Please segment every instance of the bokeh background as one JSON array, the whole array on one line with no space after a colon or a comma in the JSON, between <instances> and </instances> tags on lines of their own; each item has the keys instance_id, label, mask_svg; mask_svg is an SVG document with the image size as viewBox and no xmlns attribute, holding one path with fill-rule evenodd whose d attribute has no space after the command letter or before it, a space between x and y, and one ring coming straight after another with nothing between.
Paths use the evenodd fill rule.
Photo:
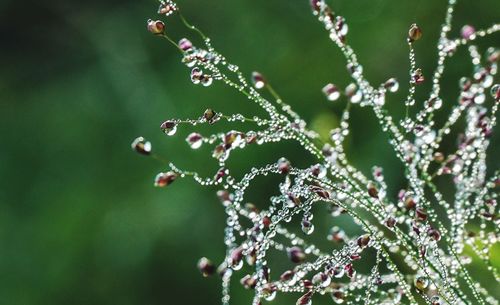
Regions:
<instances>
[{"instance_id":1,"label":"bokeh background","mask_svg":"<svg viewBox=\"0 0 500 305\"><path fill-rule=\"evenodd\" d=\"M152 183L154 177L165 165L131 152L130 142L140 134L151 140L155 151L165 159L174 161L180 166L212 175L217 168L208 148L192 152L183 140L192 128L180 129L176 137L166 137L159 129L159 124L169 117L199 117L208 106L226 113L242 112L251 115L260 113L243 97L217 83L208 89L191 85L187 69L180 63L179 53L165 41L151 36L145 29L146 19L156 16L157 3L153 1L31 1L1 0L0 5L0 254L0 304L18 305L35 304L219 304L220 283L217 278L203 279L196 268L198 258L205 255L219 262L224 254L223 238L224 214L213 189L200 187L189 179L177 181L167 189L154 189ZM209 35L217 49L248 73L256 69L265 74L277 91L323 135L336 124L344 102L326 103L320 89L330 81L344 88L349 82L342 57L320 25L310 13L308 1L266 0L178 0L185 15ZM340 0L333 3L333 9L346 17L350 27L348 39L357 52L369 79L375 84L395 76L402 83L400 92L388 98L388 108L400 118L408 73L406 35L409 24L417 22L424 30L424 38L416 45L418 62L426 75L430 75L434 67L436 41L445 10L445 1ZM384 166L392 195L403 185L401 164L391 155L385 135L378 131L375 119L369 111L354 109L353 130L348 149L352 162L368 174L372 165ZM235 152L230 165L235 173L242 173L253 165L261 165L285 156L300 166L310 164L311 160L294 142ZM480 29L500 20L500 2L495 0L459 1L454 25L472 24ZM444 88L445 109L456 102L458 78L473 71L463 48L447 69ZM265 206L268 196L276 193L274 178L256 183L248 197L258 205ZM168 33L176 40L188 34L174 16L166 21ZM234 304L250 304L249 293L235 287ZM498 134L493 140L490 165L498 167ZM499 34L480 42L483 52L486 46L500 46ZM471 270L482 277L482 267L478 263ZM499 285L486 276L489 288L497 289ZM291 299L278 297L275 304L288 304ZM228 125L225 129L245 129L249 126ZM451 151L456 140L450 139L446 145ZM426 93L428 82L419 90ZM198 131L208 132L205 126Z\"/></svg>"}]
</instances>

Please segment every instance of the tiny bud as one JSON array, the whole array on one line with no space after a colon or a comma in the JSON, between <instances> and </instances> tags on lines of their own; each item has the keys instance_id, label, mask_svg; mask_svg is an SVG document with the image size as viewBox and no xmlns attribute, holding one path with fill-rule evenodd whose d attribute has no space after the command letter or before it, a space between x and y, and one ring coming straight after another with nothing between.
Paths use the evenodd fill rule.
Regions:
<instances>
[{"instance_id":1,"label":"tiny bud","mask_svg":"<svg viewBox=\"0 0 500 305\"><path fill-rule=\"evenodd\" d=\"M289 270L285 271L282 275L281 273L280 280L281 281L285 282L291 280L293 277L295 273L292 270Z\"/></svg>"},{"instance_id":2,"label":"tiny bud","mask_svg":"<svg viewBox=\"0 0 500 305\"><path fill-rule=\"evenodd\" d=\"M422 32L420 28L417 24L412 24L410 27L408 34L408 38L409 42L413 42L419 40L422 36Z\"/></svg>"},{"instance_id":3,"label":"tiny bud","mask_svg":"<svg viewBox=\"0 0 500 305\"><path fill-rule=\"evenodd\" d=\"M417 220L424 221L427 219L427 212L422 208L417 208L415 212L415 217L416 215Z\"/></svg>"},{"instance_id":4,"label":"tiny bud","mask_svg":"<svg viewBox=\"0 0 500 305\"><path fill-rule=\"evenodd\" d=\"M203 142L203 137L198 133L190 133L186 139L186 142L190 145L192 149L196 149L200 148Z\"/></svg>"},{"instance_id":5,"label":"tiny bud","mask_svg":"<svg viewBox=\"0 0 500 305\"><path fill-rule=\"evenodd\" d=\"M214 274L215 272L215 267L210 260L205 257L202 257L198 262L197 267L198 265L198 268L204 277L207 277Z\"/></svg>"},{"instance_id":6,"label":"tiny bud","mask_svg":"<svg viewBox=\"0 0 500 305\"><path fill-rule=\"evenodd\" d=\"M160 125L160 129L166 134L169 136L171 136L175 134L177 130L177 125L175 122L171 121L165 121Z\"/></svg>"},{"instance_id":7,"label":"tiny bud","mask_svg":"<svg viewBox=\"0 0 500 305\"><path fill-rule=\"evenodd\" d=\"M213 109L209 108L207 109L206 109L203 116L206 121L210 124L213 124L216 117L216 113Z\"/></svg>"},{"instance_id":8,"label":"tiny bud","mask_svg":"<svg viewBox=\"0 0 500 305\"><path fill-rule=\"evenodd\" d=\"M379 193L375 185L370 183L368 186L368 193L370 197L377 199L379 199Z\"/></svg>"},{"instance_id":9,"label":"tiny bud","mask_svg":"<svg viewBox=\"0 0 500 305\"><path fill-rule=\"evenodd\" d=\"M423 83L425 79L423 75L422 70L419 68L417 68L413 73L412 78L413 76L413 80L416 84L420 84Z\"/></svg>"},{"instance_id":10,"label":"tiny bud","mask_svg":"<svg viewBox=\"0 0 500 305\"><path fill-rule=\"evenodd\" d=\"M177 174L171 171L164 173L159 173L155 178L154 186L157 187L164 187L169 185L174 181L175 181L178 176Z\"/></svg>"},{"instance_id":11,"label":"tiny bud","mask_svg":"<svg viewBox=\"0 0 500 305\"><path fill-rule=\"evenodd\" d=\"M425 276L420 276L415 278L414 284L417 289L421 291L425 290L428 287L429 281Z\"/></svg>"},{"instance_id":12,"label":"tiny bud","mask_svg":"<svg viewBox=\"0 0 500 305\"><path fill-rule=\"evenodd\" d=\"M499 100L500 102L500 84L496 84L491 87L491 94L494 100L498 102Z\"/></svg>"},{"instance_id":13,"label":"tiny bud","mask_svg":"<svg viewBox=\"0 0 500 305\"><path fill-rule=\"evenodd\" d=\"M230 256L231 268L235 270L240 270L243 264L243 248L241 247L237 247L232 251Z\"/></svg>"},{"instance_id":14,"label":"tiny bud","mask_svg":"<svg viewBox=\"0 0 500 305\"><path fill-rule=\"evenodd\" d=\"M314 285L312 281L307 279L306 279L302 281L302 284L305 289L310 290L314 288Z\"/></svg>"},{"instance_id":15,"label":"tiny bud","mask_svg":"<svg viewBox=\"0 0 500 305\"><path fill-rule=\"evenodd\" d=\"M391 78L384 83L384 87L391 92L395 92L399 89L399 85L398 81L394 78Z\"/></svg>"},{"instance_id":16,"label":"tiny bud","mask_svg":"<svg viewBox=\"0 0 500 305\"><path fill-rule=\"evenodd\" d=\"M287 159L283 158L280 158L277 163L278 166L278 170L283 174L288 174L290 170L290 163Z\"/></svg>"},{"instance_id":17,"label":"tiny bud","mask_svg":"<svg viewBox=\"0 0 500 305\"><path fill-rule=\"evenodd\" d=\"M186 52L192 50L193 46L190 40L184 38L179 41L178 45L180 49Z\"/></svg>"},{"instance_id":18,"label":"tiny bud","mask_svg":"<svg viewBox=\"0 0 500 305\"><path fill-rule=\"evenodd\" d=\"M395 218L390 216L391 217L388 217L385 221L385 225L389 228L393 228L396 224L396 220Z\"/></svg>"},{"instance_id":19,"label":"tiny bud","mask_svg":"<svg viewBox=\"0 0 500 305\"><path fill-rule=\"evenodd\" d=\"M411 197L407 197L405 201L405 205L408 210L411 210L415 208L416 207L416 203L414 199Z\"/></svg>"},{"instance_id":20,"label":"tiny bud","mask_svg":"<svg viewBox=\"0 0 500 305\"><path fill-rule=\"evenodd\" d=\"M434 161L438 162L439 163L443 162L444 160L444 155L440 152L435 152L433 158L434 156Z\"/></svg>"},{"instance_id":21,"label":"tiny bud","mask_svg":"<svg viewBox=\"0 0 500 305\"><path fill-rule=\"evenodd\" d=\"M364 248L369 244L370 240L370 236L367 234L360 236L357 240L357 244L360 248Z\"/></svg>"},{"instance_id":22,"label":"tiny bud","mask_svg":"<svg viewBox=\"0 0 500 305\"><path fill-rule=\"evenodd\" d=\"M256 89L261 89L265 87L266 86L266 82L263 76L263 75L258 72L253 72L252 75L252 80L253 84Z\"/></svg>"},{"instance_id":23,"label":"tiny bud","mask_svg":"<svg viewBox=\"0 0 500 305\"><path fill-rule=\"evenodd\" d=\"M469 25L464 25L461 30L461 36L465 39L469 40L470 39L474 36L475 36L475 28Z\"/></svg>"},{"instance_id":24,"label":"tiny bud","mask_svg":"<svg viewBox=\"0 0 500 305\"><path fill-rule=\"evenodd\" d=\"M435 241L439 241L441 239L441 235L439 231L438 230L431 227L430 227L427 232L428 236L435 240Z\"/></svg>"},{"instance_id":25,"label":"tiny bud","mask_svg":"<svg viewBox=\"0 0 500 305\"><path fill-rule=\"evenodd\" d=\"M340 93L337 87L333 84L330 83L325 86L324 86L322 90L325 95L329 101L333 101L337 100L340 96Z\"/></svg>"},{"instance_id":26,"label":"tiny bud","mask_svg":"<svg viewBox=\"0 0 500 305\"><path fill-rule=\"evenodd\" d=\"M147 28L149 32L156 35L163 34L165 30L165 25L162 21L156 20L157 21L149 19L147 23Z\"/></svg>"},{"instance_id":27,"label":"tiny bud","mask_svg":"<svg viewBox=\"0 0 500 305\"><path fill-rule=\"evenodd\" d=\"M321 187L316 186L312 186L311 189L311 191L315 193L320 197L324 199L329 199L330 197L330 193L328 191Z\"/></svg>"},{"instance_id":28,"label":"tiny bud","mask_svg":"<svg viewBox=\"0 0 500 305\"><path fill-rule=\"evenodd\" d=\"M287 249L287 254L290 260L294 263L302 263L305 259L306 256L302 249L299 247L292 247Z\"/></svg>"},{"instance_id":29,"label":"tiny bud","mask_svg":"<svg viewBox=\"0 0 500 305\"><path fill-rule=\"evenodd\" d=\"M257 279L250 275L245 275L240 281L240 282L244 287L246 289L253 289L255 288L257 283Z\"/></svg>"},{"instance_id":30,"label":"tiny bud","mask_svg":"<svg viewBox=\"0 0 500 305\"><path fill-rule=\"evenodd\" d=\"M133 141L131 145L132 149L141 154L146 155L150 155L152 148L152 146L150 142L145 140L143 137L138 137Z\"/></svg>"},{"instance_id":31,"label":"tiny bud","mask_svg":"<svg viewBox=\"0 0 500 305\"><path fill-rule=\"evenodd\" d=\"M297 300L296 305L311 305L312 303L311 299L313 294L313 292L311 291L309 291L303 295Z\"/></svg>"}]
</instances>

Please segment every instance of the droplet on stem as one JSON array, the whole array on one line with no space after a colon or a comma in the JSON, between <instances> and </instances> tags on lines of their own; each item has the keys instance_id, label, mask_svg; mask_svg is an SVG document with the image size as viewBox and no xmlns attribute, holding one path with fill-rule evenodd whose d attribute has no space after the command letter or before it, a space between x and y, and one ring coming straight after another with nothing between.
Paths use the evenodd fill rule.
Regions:
<instances>
[{"instance_id":1,"label":"droplet on stem","mask_svg":"<svg viewBox=\"0 0 500 305\"><path fill-rule=\"evenodd\" d=\"M252 75L252 82L255 88L257 89L261 89L265 87L266 83L265 79L264 79L263 75L258 72L253 72Z\"/></svg>"}]
</instances>

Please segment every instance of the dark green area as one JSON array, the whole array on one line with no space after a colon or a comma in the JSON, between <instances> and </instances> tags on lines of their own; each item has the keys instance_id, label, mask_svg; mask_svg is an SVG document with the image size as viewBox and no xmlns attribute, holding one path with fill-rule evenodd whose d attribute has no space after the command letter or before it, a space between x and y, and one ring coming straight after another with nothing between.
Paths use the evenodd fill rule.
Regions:
<instances>
[{"instance_id":1,"label":"dark green area","mask_svg":"<svg viewBox=\"0 0 500 305\"><path fill-rule=\"evenodd\" d=\"M165 168L161 163L133 154L129 143L140 134L152 140L156 153L180 166L212 175L217 168L207 148L192 152L183 141L192 128L181 129L176 137L168 138L158 129L161 121L173 117L198 117L208 106L226 113L240 112L250 115L260 112L242 96L218 84L206 89L190 84L188 70L181 64L178 52L165 41L152 36L144 29L147 18L157 18L155 1L4 1L0 2L0 203L0 304L13 305L40 304L219 304L219 279L203 279L195 267L198 258L205 255L219 262L224 254L223 236L224 214L213 189L199 187L189 179L177 181L167 189L154 189L151 183L155 174ZM313 125L328 129L341 112L344 103L328 104L322 95L321 87L331 81L344 88L349 82L342 56L310 12L307 0L267 0L213 1L179 0L183 13L211 37L216 48L248 74L254 70L261 71L286 100ZM350 28L348 37L373 85L395 76L401 81L401 91L388 98L388 107L398 119L403 112L408 66L406 36L409 25L417 21L425 34L416 46L418 62L428 77L433 72L436 55L435 45L445 9L445 1L337 0L333 5L334 10L346 17ZM366 109L353 110L353 132L348 149L353 163L367 173L373 165L383 166L393 194L403 185L401 164L393 157L385 135L379 131L373 115ZM299 165L310 165L310 158L294 142L236 151L230 164L235 173L242 173L252 166L273 162L283 155ZM454 25L472 24L478 29L499 21L500 2L495 0L459 1ZM461 50L448 67L443 88L446 109L457 102L458 78L472 72L465 50ZM276 193L276 178L258 180L249 196L258 206L265 206L268 196ZM176 17L166 19L168 33L177 40L187 33ZM250 304L250 293L236 287L234 304ZM498 34L478 43L482 48L500 45ZM491 156L499 156L498 134L492 144ZM296 302L287 297L277 297L276 305ZM473 273L481 277L481 266L476 265ZM419 91L425 94L430 86L428 81ZM492 159L491 165L498 167L498 159ZM241 127L233 124L226 129Z\"/></svg>"}]
</instances>

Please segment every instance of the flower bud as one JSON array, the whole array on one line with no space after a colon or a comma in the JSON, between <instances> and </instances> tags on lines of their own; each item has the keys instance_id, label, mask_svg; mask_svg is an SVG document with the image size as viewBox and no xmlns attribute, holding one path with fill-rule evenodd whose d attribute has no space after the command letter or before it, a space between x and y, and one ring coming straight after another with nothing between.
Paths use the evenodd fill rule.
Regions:
<instances>
[{"instance_id":1,"label":"flower bud","mask_svg":"<svg viewBox=\"0 0 500 305\"><path fill-rule=\"evenodd\" d=\"M178 176L177 174L171 171L164 173L160 173L156 176L154 184L157 187L164 187L170 185Z\"/></svg>"},{"instance_id":2,"label":"flower bud","mask_svg":"<svg viewBox=\"0 0 500 305\"><path fill-rule=\"evenodd\" d=\"M214 274L215 272L215 267L211 261L205 257L202 257L198 262L197 267L198 265L198 268L204 277L207 277Z\"/></svg>"},{"instance_id":3,"label":"flower bud","mask_svg":"<svg viewBox=\"0 0 500 305\"><path fill-rule=\"evenodd\" d=\"M420 28L417 24L412 24L410 27L408 34L408 38L409 42L413 42L419 40L422 36L422 32Z\"/></svg>"},{"instance_id":4,"label":"flower bud","mask_svg":"<svg viewBox=\"0 0 500 305\"><path fill-rule=\"evenodd\" d=\"M156 20L157 21L149 19L147 23L147 28L149 32L156 35L163 34L165 30L165 25L162 21Z\"/></svg>"},{"instance_id":5,"label":"flower bud","mask_svg":"<svg viewBox=\"0 0 500 305\"><path fill-rule=\"evenodd\" d=\"M143 137L138 137L133 141L131 145L132 149L141 154L146 155L150 155L152 148L152 146L150 142L145 140Z\"/></svg>"}]
</instances>

